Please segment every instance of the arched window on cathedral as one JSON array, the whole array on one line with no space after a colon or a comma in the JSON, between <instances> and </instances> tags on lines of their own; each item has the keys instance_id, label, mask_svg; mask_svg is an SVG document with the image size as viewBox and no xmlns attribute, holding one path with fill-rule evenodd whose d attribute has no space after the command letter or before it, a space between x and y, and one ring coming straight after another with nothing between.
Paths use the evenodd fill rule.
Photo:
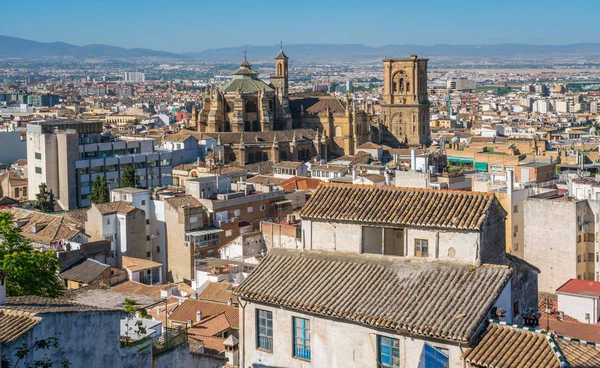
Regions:
<instances>
[{"instance_id":1,"label":"arched window on cathedral","mask_svg":"<svg viewBox=\"0 0 600 368\"><path fill-rule=\"evenodd\" d=\"M283 76L283 67L280 63L277 68L278 68L277 73L278 76Z\"/></svg>"},{"instance_id":2,"label":"arched window on cathedral","mask_svg":"<svg viewBox=\"0 0 600 368\"><path fill-rule=\"evenodd\" d=\"M268 153L264 152L263 151L262 157L263 155L262 160L265 161L269 161L269 158Z\"/></svg>"},{"instance_id":3,"label":"arched window on cathedral","mask_svg":"<svg viewBox=\"0 0 600 368\"><path fill-rule=\"evenodd\" d=\"M404 79L402 78L400 78L398 84L398 92L403 92L404 90Z\"/></svg>"},{"instance_id":4,"label":"arched window on cathedral","mask_svg":"<svg viewBox=\"0 0 600 368\"><path fill-rule=\"evenodd\" d=\"M252 127L250 122L248 121L247 120L244 124L244 129L247 133L248 132L252 131Z\"/></svg>"},{"instance_id":5,"label":"arched window on cathedral","mask_svg":"<svg viewBox=\"0 0 600 368\"><path fill-rule=\"evenodd\" d=\"M257 131L255 132L261 131L261 127L259 122L258 121L254 121L252 124L252 131Z\"/></svg>"},{"instance_id":6,"label":"arched window on cathedral","mask_svg":"<svg viewBox=\"0 0 600 368\"><path fill-rule=\"evenodd\" d=\"M230 132L231 130L230 122L229 121L225 121L224 124L224 131L226 132Z\"/></svg>"},{"instance_id":7,"label":"arched window on cathedral","mask_svg":"<svg viewBox=\"0 0 600 368\"><path fill-rule=\"evenodd\" d=\"M253 153L249 153L248 156L248 161L249 163L253 163L255 160L255 155Z\"/></svg>"},{"instance_id":8,"label":"arched window on cathedral","mask_svg":"<svg viewBox=\"0 0 600 368\"><path fill-rule=\"evenodd\" d=\"M245 112L248 113L253 113L257 112L257 104L253 101L247 101L245 105Z\"/></svg>"},{"instance_id":9,"label":"arched window on cathedral","mask_svg":"<svg viewBox=\"0 0 600 368\"><path fill-rule=\"evenodd\" d=\"M406 92L409 93L410 91L410 82L407 81L406 86Z\"/></svg>"}]
</instances>

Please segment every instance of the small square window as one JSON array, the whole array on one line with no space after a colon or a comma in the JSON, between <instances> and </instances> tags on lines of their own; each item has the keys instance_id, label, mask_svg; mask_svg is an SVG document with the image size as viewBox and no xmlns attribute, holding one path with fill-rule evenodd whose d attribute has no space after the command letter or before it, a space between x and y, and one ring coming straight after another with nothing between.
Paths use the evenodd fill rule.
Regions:
<instances>
[{"instance_id":1,"label":"small square window","mask_svg":"<svg viewBox=\"0 0 600 368\"><path fill-rule=\"evenodd\" d=\"M415 256L418 257L427 257L429 256L428 249L428 240L426 239L415 239Z\"/></svg>"},{"instance_id":2,"label":"small square window","mask_svg":"<svg viewBox=\"0 0 600 368\"><path fill-rule=\"evenodd\" d=\"M147 241L151 241L149 240L151 239L149 235L147 235L146 238Z\"/></svg>"},{"instance_id":3,"label":"small square window","mask_svg":"<svg viewBox=\"0 0 600 368\"><path fill-rule=\"evenodd\" d=\"M150 220L148 219L146 219L146 225L150 224Z\"/></svg>"},{"instance_id":4,"label":"small square window","mask_svg":"<svg viewBox=\"0 0 600 368\"><path fill-rule=\"evenodd\" d=\"M513 213L518 213L518 205L514 205L513 208Z\"/></svg>"},{"instance_id":5,"label":"small square window","mask_svg":"<svg viewBox=\"0 0 600 368\"><path fill-rule=\"evenodd\" d=\"M378 362L380 367L400 367L399 346L399 341L400 340L384 336L378 336Z\"/></svg>"},{"instance_id":6,"label":"small square window","mask_svg":"<svg viewBox=\"0 0 600 368\"><path fill-rule=\"evenodd\" d=\"M260 207L260 211L266 211L266 206L265 204L261 204Z\"/></svg>"},{"instance_id":7,"label":"small square window","mask_svg":"<svg viewBox=\"0 0 600 368\"><path fill-rule=\"evenodd\" d=\"M147 252L147 258L151 258L151 252Z\"/></svg>"},{"instance_id":8,"label":"small square window","mask_svg":"<svg viewBox=\"0 0 600 368\"><path fill-rule=\"evenodd\" d=\"M158 245L156 248L156 253L160 253L160 248Z\"/></svg>"},{"instance_id":9,"label":"small square window","mask_svg":"<svg viewBox=\"0 0 600 368\"><path fill-rule=\"evenodd\" d=\"M35 159L40 159L42 158L41 153L37 152L35 152Z\"/></svg>"},{"instance_id":10,"label":"small square window","mask_svg":"<svg viewBox=\"0 0 600 368\"><path fill-rule=\"evenodd\" d=\"M253 213L253 207L251 206L250 205L247 209L247 213L249 214Z\"/></svg>"},{"instance_id":11,"label":"small square window","mask_svg":"<svg viewBox=\"0 0 600 368\"><path fill-rule=\"evenodd\" d=\"M35 167L35 173L38 174L42 174L42 168L40 167Z\"/></svg>"},{"instance_id":12,"label":"small square window","mask_svg":"<svg viewBox=\"0 0 600 368\"><path fill-rule=\"evenodd\" d=\"M143 201L142 199L141 204L143 207L146 203L146 201L144 200Z\"/></svg>"}]
</instances>

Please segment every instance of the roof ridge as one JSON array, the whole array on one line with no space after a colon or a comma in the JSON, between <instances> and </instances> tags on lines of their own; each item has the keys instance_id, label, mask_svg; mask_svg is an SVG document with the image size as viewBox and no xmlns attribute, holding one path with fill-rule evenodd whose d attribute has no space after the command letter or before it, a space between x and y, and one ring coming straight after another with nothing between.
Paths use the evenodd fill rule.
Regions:
<instances>
[{"instance_id":1,"label":"roof ridge","mask_svg":"<svg viewBox=\"0 0 600 368\"><path fill-rule=\"evenodd\" d=\"M437 189L433 188L404 187L399 186L387 185L365 184L357 185L359 184L336 182L324 182L320 185L323 186L353 187L362 188L366 188L385 189L396 190L432 192L449 193L464 194L475 195L479 195L491 197L495 197L494 193L488 192L480 192L464 190Z\"/></svg>"}]
</instances>

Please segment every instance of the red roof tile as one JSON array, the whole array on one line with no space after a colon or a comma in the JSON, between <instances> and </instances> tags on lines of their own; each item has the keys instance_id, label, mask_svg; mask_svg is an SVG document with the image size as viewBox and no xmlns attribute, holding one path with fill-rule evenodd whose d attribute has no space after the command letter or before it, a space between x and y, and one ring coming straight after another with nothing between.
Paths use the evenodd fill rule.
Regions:
<instances>
[{"instance_id":1,"label":"red roof tile","mask_svg":"<svg viewBox=\"0 0 600 368\"><path fill-rule=\"evenodd\" d=\"M563 293L579 295L583 296L596 297L600 297L600 282L591 281L587 280L571 279L557 289L557 293Z\"/></svg>"}]
</instances>

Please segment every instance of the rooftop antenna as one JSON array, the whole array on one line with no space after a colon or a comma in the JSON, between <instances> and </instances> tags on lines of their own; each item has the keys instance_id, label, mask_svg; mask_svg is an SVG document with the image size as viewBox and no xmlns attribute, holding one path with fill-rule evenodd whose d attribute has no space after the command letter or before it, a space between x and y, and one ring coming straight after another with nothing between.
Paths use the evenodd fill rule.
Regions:
<instances>
[{"instance_id":1,"label":"rooftop antenna","mask_svg":"<svg viewBox=\"0 0 600 368\"><path fill-rule=\"evenodd\" d=\"M244 60L247 61L247 51L245 48L244 53Z\"/></svg>"},{"instance_id":2,"label":"rooftop antenna","mask_svg":"<svg viewBox=\"0 0 600 368\"><path fill-rule=\"evenodd\" d=\"M283 45L282 47L283 42L281 40L280 42L280 50L282 50L282 49Z\"/></svg>"}]
</instances>

